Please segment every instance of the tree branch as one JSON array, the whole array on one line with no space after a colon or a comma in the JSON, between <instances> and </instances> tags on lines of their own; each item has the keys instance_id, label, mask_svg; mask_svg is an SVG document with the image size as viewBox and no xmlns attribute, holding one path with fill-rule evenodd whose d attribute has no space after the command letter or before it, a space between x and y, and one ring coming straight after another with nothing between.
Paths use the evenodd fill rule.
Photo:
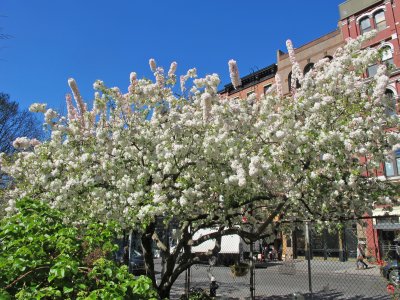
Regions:
<instances>
[{"instance_id":1,"label":"tree branch","mask_svg":"<svg viewBox=\"0 0 400 300\"><path fill-rule=\"evenodd\" d=\"M21 280L26 277L30 274L34 272L35 271L43 269L50 269L50 265L42 265L44 266L37 267L21 275L16 279L4 288L6 289L6 290L10 288L16 284Z\"/></svg>"}]
</instances>

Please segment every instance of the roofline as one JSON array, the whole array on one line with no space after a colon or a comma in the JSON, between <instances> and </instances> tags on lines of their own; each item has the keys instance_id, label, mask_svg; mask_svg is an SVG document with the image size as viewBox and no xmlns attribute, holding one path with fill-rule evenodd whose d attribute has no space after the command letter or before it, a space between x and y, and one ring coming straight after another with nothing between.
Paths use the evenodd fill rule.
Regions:
<instances>
[{"instance_id":1,"label":"roofline","mask_svg":"<svg viewBox=\"0 0 400 300\"><path fill-rule=\"evenodd\" d=\"M226 93L226 91L229 95L232 91L235 93L245 89L259 83L260 82L271 78L274 77L277 71L277 64L274 63L255 72L249 74L243 77L241 77L241 81L243 82L249 80L247 79L252 79L248 83L236 89L235 90L232 83L226 84L222 90L218 91L219 94ZM261 74L266 71L270 71L271 69L272 73L266 76L259 78L256 76Z\"/></svg>"},{"instance_id":2,"label":"roofline","mask_svg":"<svg viewBox=\"0 0 400 300\"><path fill-rule=\"evenodd\" d=\"M378 3L384 1L382 0L348 0L338 5L339 10L340 20L346 19L347 18Z\"/></svg>"},{"instance_id":3,"label":"roofline","mask_svg":"<svg viewBox=\"0 0 400 300\"><path fill-rule=\"evenodd\" d=\"M338 35L341 35L341 33L340 29L335 29L335 30L330 32L330 33L324 35L311 41L306 43L299 47L294 49L295 53L309 48L321 42L329 39ZM287 57L288 57L288 53L283 52L282 50L278 50L277 53L278 53L278 57L283 59Z\"/></svg>"}]
</instances>

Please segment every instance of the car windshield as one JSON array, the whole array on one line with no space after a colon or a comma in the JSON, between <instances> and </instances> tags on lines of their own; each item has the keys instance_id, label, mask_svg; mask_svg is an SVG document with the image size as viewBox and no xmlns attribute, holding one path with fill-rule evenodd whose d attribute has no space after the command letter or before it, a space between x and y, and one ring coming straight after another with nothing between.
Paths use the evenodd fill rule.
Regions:
<instances>
[{"instance_id":1,"label":"car windshield","mask_svg":"<svg viewBox=\"0 0 400 300\"><path fill-rule=\"evenodd\" d=\"M133 257L138 257L142 256L142 252L141 254L138 250L133 249L131 253Z\"/></svg>"}]
</instances>

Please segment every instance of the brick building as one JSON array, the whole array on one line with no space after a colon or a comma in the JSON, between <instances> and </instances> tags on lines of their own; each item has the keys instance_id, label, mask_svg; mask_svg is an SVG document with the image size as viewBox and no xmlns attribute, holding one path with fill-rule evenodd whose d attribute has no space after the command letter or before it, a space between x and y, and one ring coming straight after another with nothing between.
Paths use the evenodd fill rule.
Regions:
<instances>
[{"instance_id":1,"label":"brick building","mask_svg":"<svg viewBox=\"0 0 400 300\"><path fill-rule=\"evenodd\" d=\"M294 49L295 55L300 67L304 74L311 70L315 63L324 58L332 58L335 52L339 47L343 46L344 42L342 35L339 29L336 30L298 47ZM292 257L297 257L297 255L304 255L305 251L305 243L304 224L299 224L296 230L293 231L291 235L282 235L282 254L283 258ZM277 54L277 63L278 69L277 74L281 77L283 95L290 94L291 84L292 65L289 58L289 55L278 49ZM342 242L337 234L335 235L325 233L324 235L319 236L315 236L314 240L320 239L322 244L328 245L331 248L338 249L331 254L335 256L340 256ZM323 247L316 247L317 252L324 253ZM347 243L350 245L351 241Z\"/></svg>"},{"instance_id":2,"label":"brick building","mask_svg":"<svg viewBox=\"0 0 400 300\"><path fill-rule=\"evenodd\" d=\"M344 43L340 30L338 29L334 31L316 39L299 47L294 49L296 58L304 74L308 72L312 68L315 63L324 58L332 58L337 48L343 45ZM280 76L282 83L282 91L284 95L288 94L290 91L292 66L288 54L278 49L277 54L278 75Z\"/></svg>"},{"instance_id":3,"label":"brick building","mask_svg":"<svg viewBox=\"0 0 400 300\"><path fill-rule=\"evenodd\" d=\"M240 98L241 99L245 99L249 96L254 93L258 99L271 87L274 82L274 78L277 70L276 64L272 64L266 67L265 67L260 70L256 71L241 78L242 85L236 89L235 89L231 83L224 86L224 88L218 93L223 97L227 97L230 99Z\"/></svg>"},{"instance_id":4,"label":"brick building","mask_svg":"<svg viewBox=\"0 0 400 300\"><path fill-rule=\"evenodd\" d=\"M371 40L365 43L365 47L374 47L380 49L382 56L382 61L376 63L368 67L365 76L370 78L376 74L378 63L384 63L388 66L390 73L390 80L386 90L388 102L387 114L395 116L399 113L400 71L400 44L399 40L400 20L400 0L349 0L339 5L340 19L339 25L344 39L351 38L355 38L369 31L373 30L377 31L376 36ZM387 250L391 248L394 238L400 234L400 207L394 207L392 212L387 212L381 207L377 207L373 212L373 216L381 217L373 221L369 220L365 229L366 233L373 235L373 239L369 238L366 242L371 255L381 259L386 256ZM373 176L380 176L389 180L400 181L400 151L395 151L391 159L383 163L381 167L366 175Z\"/></svg>"},{"instance_id":5,"label":"brick building","mask_svg":"<svg viewBox=\"0 0 400 300\"><path fill-rule=\"evenodd\" d=\"M336 50L344 44L347 38L356 38L364 33L373 30L377 30L376 37L365 43L364 47L377 47L382 54L382 60L368 67L365 73L365 77L371 77L375 75L379 63L384 63L388 66L390 73L390 80L386 90L386 94L388 102L387 113L395 117L400 113L399 99L400 91L400 44L399 40L400 20L400 0L349 0L339 5L339 28L295 49L296 58L304 74L308 72L319 59L333 57ZM372 214L378 218L366 220L363 225L354 223L346 229L343 235L330 235L326 233L321 236L315 236L316 239L321 239L321 244L327 245L337 253L330 252L334 256L339 256L341 260L346 260L349 255L354 256L358 241L363 241L367 243L368 255L381 259L385 256L384 252L392 246L394 238L400 235L400 205L390 213L377 206ZM228 84L219 92L223 97L244 99L254 92L258 99L274 82L274 77L276 73L281 77L283 95L289 94L291 85L291 64L287 53L277 50L277 63L241 78L242 84L238 89L234 89L232 84ZM378 176L388 180L400 181L400 150L394 152L391 159L383 163L381 168L366 173L367 176ZM291 236L281 236L283 256L295 257L297 253L301 255L304 250L304 232L300 226Z\"/></svg>"},{"instance_id":6,"label":"brick building","mask_svg":"<svg viewBox=\"0 0 400 300\"><path fill-rule=\"evenodd\" d=\"M344 39L351 38L356 38L364 33L373 30L377 31L376 36L365 44L365 47L377 47L382 53L382 63L386 63L390 69L390 82L387 88L387 95L393 99L393 105L389 113L395 114L399 111L397 105L400 88L400 44L398 35L400 30L400 0L349 0L339 5L340 19L339 25ZM366 76L370 77L376 75L377 66L379 62L370 66L366 72Z\"/></svg>"}]
</instances>

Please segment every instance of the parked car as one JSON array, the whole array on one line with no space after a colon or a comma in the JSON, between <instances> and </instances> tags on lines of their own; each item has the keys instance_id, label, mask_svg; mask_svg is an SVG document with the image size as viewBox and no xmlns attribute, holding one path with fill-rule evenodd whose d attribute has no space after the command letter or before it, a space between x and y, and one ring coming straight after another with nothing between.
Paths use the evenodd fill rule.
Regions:
<instances>
[{"instance_id":1,"label":"parked car","mask_svg":"<svg viewBox=\"0 0 400 300\"><path fill-rule=\"evenodd\" d=\"M130 272L136 275L142 275L146 273L145 270L145 263L144 259L143 254L138 251L133 249L131 252L130 264L129 269Z\"/></svg>"},{"instance_id":2,"label":"parked car","mask_svg":"<svg viewBox=\"0 0 400 300\"><path fill-rule=\"evenodd\" d=\"M400 267L397 260L390 260L386 265L382 267L381 272L383 277L385 278L391 283L395 286L400 286Z\"/></svg>"}]
</instances>

